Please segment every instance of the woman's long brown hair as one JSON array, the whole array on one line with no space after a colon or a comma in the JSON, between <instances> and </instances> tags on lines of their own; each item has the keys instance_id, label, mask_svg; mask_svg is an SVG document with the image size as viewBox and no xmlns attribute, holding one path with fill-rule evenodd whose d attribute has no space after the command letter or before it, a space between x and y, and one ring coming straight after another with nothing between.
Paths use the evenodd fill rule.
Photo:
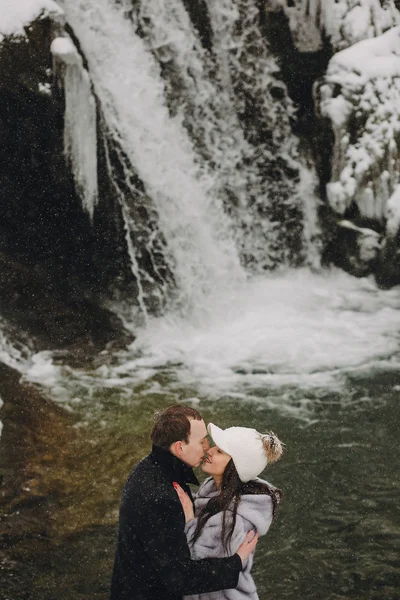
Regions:
<instances>
[{"instance_id":1,"label":"woman's long brown hair","mask_svg":"<svg viewBox=\"0 0 400 600\"><path fill-rule=\"evenodd\" d=\"M237 512L240 501L242 495L247 494L259 495L264 494L271 497L273 509L273 521L275 520L279 503L282 497L282 492L277 488L273 488L267 484L252 480L244 484L240 479L232 459L231 459L227 465L222 476L220 492L217 496L211 498L204 508L200 512L198 519L196 528L191 542L192 544L197 540L200 535L202 530L210 517L220 512L223 512L222 523L222 540L224 551L229 554L229 545L232 537L236 522ZM228 524L228 511L232 516Z\"/></svg>"}]
</instances>

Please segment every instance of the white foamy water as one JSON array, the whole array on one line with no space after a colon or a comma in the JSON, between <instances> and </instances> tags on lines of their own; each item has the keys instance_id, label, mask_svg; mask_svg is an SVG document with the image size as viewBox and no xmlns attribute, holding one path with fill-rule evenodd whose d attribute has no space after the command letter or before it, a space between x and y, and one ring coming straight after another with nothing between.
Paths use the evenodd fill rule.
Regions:
<instances>
[{"instance_id":1,"label":"white foamy water","mask_svg":"<svg viewBox=\"0 0 400 600\"><path fill-rule=\"evenodd\" d=\"M205 392L218 394L244 391L248 388L260 385L331 385L342 375L350 370L363 369L372 362L387 366L398 362L400 322L400 296L398 288L387 291L379 290L371 279L356 279L336 269L316 275L304 269L283 274L279 273L250 281L234 294L213 299L213 304L185 319L173 314L151 321L145 330L141 331L129 350L133 356L113 371L120 376L149 375L157 369L170 365L182 383L194 385Z\"/></svg>"},{"instance_id":2,"label":"white foamy water","mask_svg":"<svg viewBox=\"0 0 400 600\"><path fill-rule=\"evenodd\" d=\"M179 394L188 389L197 394L217 398L224 396L262 399L272 389L293 387L305 390L314 388L341 389L348 374L370 375L378 370L398 369L400 361L400 289L379 290L371 279L356 279L336 269L316 274L305 270L279 273L250 281L234 294L212 299L212 304L193 314L190 318L171 313L162 318L152 319L145 328L137 332L137 338L128 350L113 357L112 364L106 362L96 370L83 372L63 368L57 373L51 366L51 355L41 355L33 363L32 377L52 388L52 393L57 396L64 385L81 385L91 392L106 388L120 388L126 397L132 398L132 389L139 384L144 386L141 391ZM274 402L286 411L294 398L284 396L283 390ZM161 388L155 374L163 376ZM66 400L68 395L63 392L62 399Z\"/></svg>"},{"instance_id":3,"label":"white foamy water","mask_svg":"<svg viewBox=\"0 0 400 600\"><path fill-rule=\"evenodd\" d=\"M7 322L0 316L0 361L8 366L17 370L23 372L28 368L31 352L27 345L11 338L16 336L10 336L6 333L9 328Z\"/></svg>"},{"instance_id":4,"label":"white foamy water","mask_svg":"<svg viewBox=\"0 0 400 600\"><path fill-rule=\"evenodd\" d=\"M6 332L8 328L5 320L0 317L0 363L4 363L6 365L23 373L29 368L29 364L30 350L24 343L12 342ZM3 425L2 421L0 421L0 439L2 433ZM0 410L4 403L0 396Z\"/></svg>"}]
</instances>

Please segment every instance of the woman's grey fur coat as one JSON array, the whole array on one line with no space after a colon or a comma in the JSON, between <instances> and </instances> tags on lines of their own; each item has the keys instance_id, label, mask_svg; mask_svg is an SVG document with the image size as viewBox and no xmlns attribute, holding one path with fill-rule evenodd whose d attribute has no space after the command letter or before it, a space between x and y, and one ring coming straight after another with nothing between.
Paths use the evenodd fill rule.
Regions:
<instances>
[{"instance_id":1,"label":"woman's grey fur coat","mask_svg":"<svg viewBox=\"0 0 400 600\"><path fill-rule=\"evenodd\" d=\"M197 524L197 518L186 524L186 533L192 558L197 559L229 556L235 553L249 531L253 529L261 536L266 534L271 524L273 516L273 508L272 501L269 495L260 495L246 494L241 497L238 507L236 522L230 544L230 550L227 554L222 547L222 512L212 515L204 526L199 537L193 545L191 541ZM198 595L185 596L183 600L258 600L256 588L251 572L254 556L252 553L244 569L240 574L237 588L219 591ZM219 494L213 478L208 478L200 487L195 497L195 515L207 504L210 498ZM257 482L268 483L258 478Z\"/></svg>"}]
</instances>

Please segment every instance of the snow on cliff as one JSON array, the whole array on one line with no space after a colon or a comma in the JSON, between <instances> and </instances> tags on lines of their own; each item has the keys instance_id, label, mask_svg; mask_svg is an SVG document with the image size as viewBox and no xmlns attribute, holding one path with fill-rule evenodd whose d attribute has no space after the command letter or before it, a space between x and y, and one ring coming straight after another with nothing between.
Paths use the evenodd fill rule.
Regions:
<instances>
[{"instance_id":1,"label":"snow on cliff","mask_svg":"<svg viewBox=\"0 0 400 600\"><path fill-rule=\"evenodd\" d=\"M52 0L0 0L0 42L4 37L14 35L16 36L25 35L24 27L38 18L44 18L48 16L55 20L59 20L63 18L64 12L58 4Z\"/></svg>"},{"instance_id":2,"label":"snow on cliff","mask_svg":"<svg viewBox=\"0 0 400 600\"><path fill-rule=\"evenodd\" d=\"M380 36L360 42L334 55L329 64L326 75L316 88L317 107L321 115L330 119L335 138L332 160L332 176L327 188L328 200L336 213L343 214L354 201L357 205L361 216L384 222L390 216L387 226L392 235L399 220L399 194L389 202L399 183L400 103L400 27L395 27Z\"/></svg>"}]
</instances>

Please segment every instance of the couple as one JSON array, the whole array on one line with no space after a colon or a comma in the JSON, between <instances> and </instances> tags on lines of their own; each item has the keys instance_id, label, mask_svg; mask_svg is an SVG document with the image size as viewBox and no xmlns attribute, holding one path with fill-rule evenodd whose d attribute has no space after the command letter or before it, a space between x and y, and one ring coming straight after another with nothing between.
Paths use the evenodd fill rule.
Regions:
<instances>
[{"instance_id":1,"label":"couple","mask_svg":"<svg viewBox=\"0 0 400 600\"><path fill-rule=\"evenodd\" d=\"M192 408L176 404L155 415L151 438L153 445L151 453L136 466L128 477L121 498L118 538L111 587L111 600L193 600L237 600L258 598L255 585L250 573L254 551L259 535L265 534L274 518L281 495L280 491L257 477L268 464L277 461L282 453L282 444L273 433L262 435L255 430L243 427L233 427L223 430L210 423L207 430L216 445L210 449L205 424L200 414ZM191 468L201 465L203 471L211 476L200 487L193 500L189 484L200 485Z\"/></svg>"}]
</instances>

